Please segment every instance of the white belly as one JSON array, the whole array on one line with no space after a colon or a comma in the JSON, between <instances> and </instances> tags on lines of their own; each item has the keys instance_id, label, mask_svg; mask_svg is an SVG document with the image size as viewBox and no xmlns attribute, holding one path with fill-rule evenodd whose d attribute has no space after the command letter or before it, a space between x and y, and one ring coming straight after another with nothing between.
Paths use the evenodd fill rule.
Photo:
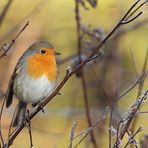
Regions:
<instances>
[{"instance_id":1,"label":"white belly","mask_svg":"<svg viewBox=\"0 0 148 148\"><path fill-rule=\"evenodd\" d=\"M32 103L36 103L41 100L44 99L46 99L53 91L55 87L55 81L49 81L47 77L46 76L42 76L42 77L38 79L34 79L30 77L26 76L21 75L23 76L21 77L20 77L16 79L15 78L14 84L14 88L13 86L14 93L16 97L24 102L28 103L28 102Z\"/></svg>"}]
</instances>

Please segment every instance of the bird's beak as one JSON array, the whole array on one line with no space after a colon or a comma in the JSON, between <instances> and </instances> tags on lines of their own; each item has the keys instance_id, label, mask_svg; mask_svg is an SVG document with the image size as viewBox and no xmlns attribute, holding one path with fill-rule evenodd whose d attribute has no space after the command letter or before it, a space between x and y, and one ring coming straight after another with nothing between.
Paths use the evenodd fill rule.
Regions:
<instances>
[{"instance_id":1,"label":"bird's beak","mask_svg":"<svg viewBox=\"0 0 148 148\"><path fill-rule=\"evenodd\" d=\"M61 55L61 53L55 51L54 54L55 55Z\"/></svg>"}]
</instances>

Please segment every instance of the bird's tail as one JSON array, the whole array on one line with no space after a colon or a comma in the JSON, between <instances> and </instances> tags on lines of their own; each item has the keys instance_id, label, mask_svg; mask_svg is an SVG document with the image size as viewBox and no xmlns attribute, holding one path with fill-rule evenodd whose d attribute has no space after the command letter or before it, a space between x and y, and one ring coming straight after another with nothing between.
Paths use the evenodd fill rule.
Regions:
<instances>
[{"instance_id":1,"label":"bird's tail","mask_svg":"<svg viewBox=\"0 0 148 148\"><path fill-rule=\"evenodd\" d=\"M16 108L13 119L12 124L13 127L15 127L21 123L25 120L25 115L27 104L21 101L20 100Z\"/></svg>"}]
</instances>

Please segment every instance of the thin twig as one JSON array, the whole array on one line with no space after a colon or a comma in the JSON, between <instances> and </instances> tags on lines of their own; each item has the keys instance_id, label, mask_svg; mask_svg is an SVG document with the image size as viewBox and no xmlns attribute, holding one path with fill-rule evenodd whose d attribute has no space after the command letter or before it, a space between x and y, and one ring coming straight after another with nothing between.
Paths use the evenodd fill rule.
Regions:
<instances>
[{"instance_id":1,"label":"thin twig","mask_svg":"<svg viewBox=\"0 0 148 148\"><path fill-rule=\"evenodd\" d=\"M148 74L147 68L148 58L148 47L146 53L146 54L144 62L142 71L142 75L143 75L139 84L138 94L137 95L137 100L142 93L142 91L144 84L145 80ZM138 118L138 116L136 116L134 120L134 122L132 122L131 134L132 133L133 134L135 128Z\"/></svg>"},{"instance_id":2,"label":"thin twig","mask_svg":"<svg viewBox=\"0 0 148 148\"><path fill-rule=\"evenodd\" d=\"M114 148L118 148L120 144L119 134L120 130L120 127L121 125L124 121L121 119L118 124L117 127L116 139L116 143L114 144Z\"/></svg>"},{"instance_id":3,"label":"thin twig","mask_svg":"<svg viewBox=\"0 0 148 148\"><path fill-rule=\"evenodd\" d=\"M73 122L73 123L70 136L70 140L68 148L72 148L72 145L74 137L75 131L77 124L77 122Z\"/></svg>"},{"instance_id":4,"label":"thin twig","mask_svg":"<svg viewBox=\"0 0 148 148\"><path fill-rule=\"evenodd\" d=\"M144 129L141 127L140 126L132 136L131 134L125 146L124 147L124 148L128 148L127 147L138 133L142 131Z\"/></svg>"},{"instance_id":5,"label":"thin twig","mask_svg":"<svg viewBox=\"0 0 148 148\"><path fill-rule=\"evenodd\" d=\"M141 79L142 76L140 76L135 82L134 84L130 86L127 90L117 97L115 98L116 102L121 99L121 98L127 94L140 83Z\"/></svg>"},{"instance_id":6,"label":"thin twig","mask_svg":"<svg viewBox=\"0 0 148 148\"><path fill-rule=\"evenodd\" d=\"M126 132L132 121L140 107L144 99L145 100L146 99L148 94L148 90L147 90L141 99L140 99L138 104L136 108L135 107L127 118L128 119L127 122L124 127L119 136L120 139L122 140Z\"/></svg>"},{"instance_id":7,"label":"thin twig","mask_svg":"<svg viewBox=\"0 0 148 148\"><path fill-rule=\"evenodd\" d=\"M144 4L148 2L147 0L144 1L146 2L144 2L137 7L125 20L131 19L129 18L133 16L133 13L134 15L136 11L140 9L143 5L146 5Z\"/></svg>"},{"instance_id":8,"label":"thin twig","mask_svg":"<svg viewBox=\"0 0 148 148\"><path fill-rule=\"evenodd\" d=\"M94 128L101 122L105 119L105 116L103 116L102 119L99 120L94 123L96 124L94 124L83 132L74 137L74 139L75 139L80 136L83 136L80 140L74 147L75 148L77 148L83 141L87 136L90 132L91 133Z\"/></svg>"},{"instance_id":9,"label":"thin twig","mask_svg":"<svg viewBox=\"0 0 148 148\"><path fill-rule=\"evenodd\" d=\"M131 6L130 9L127 11L127 13L124 15L124 17L122 18L122 20L126 20L127 21L128 19L130 19L131 16L132 16L133 14L136 13L138 9L136 9L136 11L133 11L134 8L136 7L137 4L138 4L141 0L138 0ZM133 12L135 12L133 13ZM132 12L133 11L133 12Z\"/></svg>"},{"instance_id":10,"label":"thin twig","mask_svg":"<svg viewBox=\"0 0 148 148\"><path fill-rule=\"evenodd\" d=\"M143 12L141 12L143 11L139 12L136 16L132 18L127 21L123 21L120 23L124 24L122 25L127 24L133 21L139 17L141 15L142 15Z\"/></svg>"},{"instance_id":11,"label":"thin twig","mask_svg":"<svg viewBox=\"0 0 148 148\"><path fill-rule=\"evenodd\" d=\"M124 25L124 21L128 16L128 14L129 16L131 12L134 8L140 1L141 0L137 0L129 9L119 22L119 24L118 22L116 26L115 24L115 27L113 29L102 42L102 44L106 43L106 42L112 35L112 33L116 31L120 26ZM94 52L95 53L97 50L97 49L92 53L92 56ZM99 46L103 46L101 44L97 47L99 48ZM138 9L134 12L136 13L138 10ZM137 19L136 17L135 19ZM128 21L127 19L126 21ZM132 21L134 21L133 19ZM130 20L130 17L129 18ZM130 22L129 21L129 23L130 23Z\"/></svg>"},{"instance_id":12,"label":"thin twig","mask_svg":"<svg viewBox=\"0 0 148 148\"><path fill-rule=\"evenodd\" d=\"M131 31L135 30L140 27L146 25L148 23L148 19L145 19L133 25L128 27L129 28L123 29L122 29L117 33L114 35L113 40L115 40L121 37L127 33L131 32Z\"/></svg>"},{"instance_id":13,"label":"thin twig","mask_svg":"<svg viewBox=\"0 0 148 148\"><path fill-rule=\"evenodd\" d=\"M137 143L137 141L133 138L132 137L131 144L133 144L134 143L135 148L138 148ZM131 134L128 129L127 132L128 136L131 136ZM132 146L133 145L131 145L131 146Z\"/></svg>"},{"instance_id":14,"label":"thin twig","mask_svg":"<svg viewBox=\"0 0 148 148\"><path fill-rule=\"evenodd\" d=\"M87 90L86 86L86 82L83 71L82 72L82 77L81 75L82 83L82 84L84 96L85 107L87 122L88 122L88 126L91 127L92 125L91 117L90 116L90 112L88 100ZM94 146L94 148L97 148L97 144L93 133L91 130L90 137L91 135L91 140Z\"/></svg>"},{"instance_id":15,"label":"thin twig","mask_svg":"<svg viewBox=\"0 0 148 148\"><path fill-rule=\"evenodd\" d=\"M14 40L13 38L11 42L8 47L9 48L3 49L5 48L1 48L4 50L2 54L0 56L1 59L2 57L6 56L7 52L8 52L15 42L16 40L26 28L29 24L29 21L27 21L27 22L23 27L14 38ZM6 44L7 43L5 43L2 47Z\"/></svg>"},{"instance_id":16,"label":"thin twig","mask_svg":"<svg viewBox=\"0 0 148 148\"><path fill-rule=\"evenodd\" d=\"M118 124L117 131L116 141L114 145L114 148L118 148L121 142L121 141L123 138L126 132L127 132L130 125L137 113L143 102L147 97L148 93L148 89L143 95L141 99L139 99L137 106L132 109L130 113L126 118L127 119L121 119ZM121 123L125 123L123 124L121 130L120 127ZM120 128L120 133L119 131Z\"/></svg>"}]
</instances>

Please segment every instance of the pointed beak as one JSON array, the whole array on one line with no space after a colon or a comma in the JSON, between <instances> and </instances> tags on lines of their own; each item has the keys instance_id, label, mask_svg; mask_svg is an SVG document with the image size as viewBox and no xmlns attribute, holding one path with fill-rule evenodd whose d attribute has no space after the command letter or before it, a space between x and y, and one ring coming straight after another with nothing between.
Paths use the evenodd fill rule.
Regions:
<instances>
[{"instance_id":1,"label":"pointed beak","mask_svg":"<svg viewBox=\"0 0 148 148\"><path fill-rule=\"evenodd\" d=\"M55 55L61 55L61 53L55 51L54 54Z\"/></svg>"}]
</instances>

